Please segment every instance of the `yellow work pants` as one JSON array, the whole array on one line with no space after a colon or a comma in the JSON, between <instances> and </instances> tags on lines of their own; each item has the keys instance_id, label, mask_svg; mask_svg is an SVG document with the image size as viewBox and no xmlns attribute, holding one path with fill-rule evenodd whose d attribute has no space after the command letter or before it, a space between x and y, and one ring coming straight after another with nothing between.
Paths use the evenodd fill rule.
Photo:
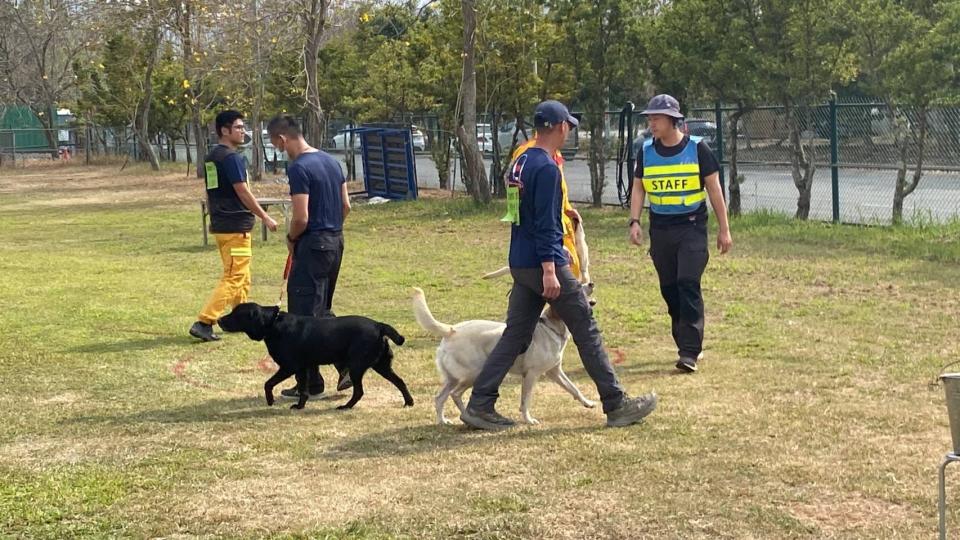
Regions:
<instances>
[{"instance_id":1,"label":"yellow work pants","mask_svg":"<svg viewBox=\"0 0 960 540\"><path fill-rule=\"evenodd\" d=\"M214 234L219 250L223 266L223 273L217 286L199 315L198 320L207 324L214 324L226 310L246 301L250 290L251 282L252 235L248 233L231 233L227 234Z\"/></svg>"}]
</instances>

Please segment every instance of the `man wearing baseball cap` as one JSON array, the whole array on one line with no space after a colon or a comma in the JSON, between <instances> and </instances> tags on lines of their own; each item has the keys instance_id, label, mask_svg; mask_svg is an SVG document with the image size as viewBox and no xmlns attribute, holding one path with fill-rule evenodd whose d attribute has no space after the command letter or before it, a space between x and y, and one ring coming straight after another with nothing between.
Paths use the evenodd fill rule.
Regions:
<instances>
[{"instance_id":1,"label":"man wearing baseball cap","mask_svg":"<svg viewBox=\"0 0 960 540\"><path fill-rule=\"evenodd\" d=\"M719 163L706 143L681 131L679 126L684 117L676 99L662 93L651 99L642 114L647 116L652 139L645 142L637 162L631 198L629 227L631 243L641 246L644 238L640 223L645 198L650 202L650 254L658 274L661 293L666 302L672 323L672 335L678 349L677 370L694 373L702 356L704 328L704 307L701 289L701 277L709 259L707 232L707 213L706 200L708 195L718 222L717 248L722 255L730 250L732 243L725 203L719 180Z\"/></svg>"},{"instance_id":2,"label":"man wearing baseball cap","mask_svg":"<svg viewBox=\"0 0 960 540\"><path fill-rule=\"evenodd\" d=\"M603 347L600 332L580 284L570 271L568 258L563 247L561 175L553 156L563 145L571 128L579 123L560 102L550 100L538 104L534 115L537 143L519 156L513 166L509 187L519 191L519 205L510 212L512 218L509 263L514 282L509 301L506 325L501 338L490 354L475 382L470 401L460 417L463 423L479 429L500 430L512 427L515 423L494 410L499 386L519 355L526 351L541 320L544 306L549 303L554 313L561 318L571 333L587 372L596 384L607 418L607 427L622 427L640 422L656 408L657 398L653 393L636 398L628 397L618 381ZM546 331L555 334L557 339L566 339L547 327Z\"/></svg>"}]
</instances>

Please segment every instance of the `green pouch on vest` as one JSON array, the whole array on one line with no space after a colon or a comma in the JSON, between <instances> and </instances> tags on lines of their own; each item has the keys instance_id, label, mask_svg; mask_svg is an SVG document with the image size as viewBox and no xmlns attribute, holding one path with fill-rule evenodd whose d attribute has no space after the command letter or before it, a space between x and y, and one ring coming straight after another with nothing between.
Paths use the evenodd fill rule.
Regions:
<instances>
[{"instance_id":1,"label":"green pouch on vest","mask_svg":"<svg viewBox=\"0 0 960 540\"><path fill-rule=\"evenodd\" d=\"M216 162L211 161L204 162L205 170L206 189L217 189L219 186L218 175L216 166Z\"/></svg>"},{"instance_id":2,"label":"green pouch on vest","mask_svg":"<svg viewBox=\"0 0 960 540\"><path fill-rule=\"evenodd\" d=\"M508 222L516 225L520 225L520 194L518 186L507 186L506 190L507 206L507 211L500 221L504 222Z\"/></svg>"}]
</instances>

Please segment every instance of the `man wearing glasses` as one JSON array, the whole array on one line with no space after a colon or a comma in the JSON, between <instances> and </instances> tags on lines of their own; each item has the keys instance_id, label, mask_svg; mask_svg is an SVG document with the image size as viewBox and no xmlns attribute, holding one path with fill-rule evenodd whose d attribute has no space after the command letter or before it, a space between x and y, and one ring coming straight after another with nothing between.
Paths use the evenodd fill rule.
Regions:
<instances>
[{"instance_id":1,"label":"man wearing glasses","mask_svg":"<svg viewBox=\"0 0 960 540\"><path fill-rule=\"evenodd\" d=\"M204 159L205 185L210 215L210 231L215 237L223 265L223 273L217 286L189 331L190 335L203 341L215 341L221 338L213 332L212 325L226 310L246 301L251 285L250 265L252 253L251 232L255 224L255 216L259 216L271 231L277 231L277 223L260 206L246 183L246 172L242 156L235 151L244 141L245 132L242 113L234 110L225 110L216 116L215 124L219 142Z\"/></svg>"}]
</instances>

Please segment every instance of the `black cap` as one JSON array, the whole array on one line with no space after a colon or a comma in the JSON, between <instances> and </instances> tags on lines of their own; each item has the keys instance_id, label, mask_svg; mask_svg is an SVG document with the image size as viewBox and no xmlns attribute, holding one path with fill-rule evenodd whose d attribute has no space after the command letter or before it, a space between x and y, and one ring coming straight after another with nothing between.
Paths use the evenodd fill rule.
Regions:
<instances>
[{"instance_id":1,"label":"black cap","mask_svg":"<svg viewBox=\"0 0 960 540\"><path fill-rule=\"evenodd\" d=\"M534 115L534 123L535 127L551 127L567 121L574 128L579 125L579 121L573 116L569 112L566 106L559 102L554 100L546 100L537 105Z\"/></svg>"}]
</instances>

